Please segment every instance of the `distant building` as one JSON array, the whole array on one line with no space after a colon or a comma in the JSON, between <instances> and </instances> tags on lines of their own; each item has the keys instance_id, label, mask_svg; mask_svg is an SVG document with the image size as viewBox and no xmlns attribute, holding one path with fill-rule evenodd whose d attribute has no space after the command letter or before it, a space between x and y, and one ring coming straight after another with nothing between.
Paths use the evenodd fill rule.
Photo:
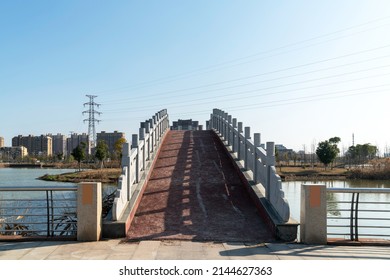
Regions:
<instances>
[{"instance_id":1,"label":"distant building","mask_svg":"<svg viewBox=\"0 0 390 280\"><path fill-rule=\"evenodd\" d=\"M293 153L293 149L289 149L284 146L285 145L280 144L276 144L275 147L275 148L278 152L283 154L286 153Z\"/></svg>"},{"instance_id":2,"label":"distant building","mask_svg":"<svg viewBox=\"0 0 390 280\"><path fill-rule=\"evenodd\" d=\"M76 147L82 143L82 142L85 143L86 147L86 152L88 155L91 154L89 138L88 134L84 133L81 134L73 133L72 132L71 137L67 138L67 146L66 144L67 150L67 154L70 155Z\"/></svg>"},{"instance_id":3,"label":"distant building","mask_svg":"<svg viewBox=\"0 0 390 280\"><path fill-rule=\"evenodd\" d=\"M20 146L18 147L0 147L0 159L3 161L10 161L15 160L22 159L28 155L27 148L23 147L24 146Z\"/></svg>"},{"instance_id":4,"label":"distant building","mask_svg":"<svg viewBox=\"0 0 390 280\"><path fill-rule=\"evenodd\" d=\"M61 154L65 156L67 153L67 147L66 149L67 142L67 138L66 136L59 133L55 135L50 134L46 135L52 138L52 154L55 155L59 155Z\"/></svg>"},{"instance_id":5,"label":"distant building","mask_svg":"<svg viewBox=\"0 0 390 280\"><path fill-rule=\"evenodd\" d=\"M1 148L5 146L4 142L4 138L2 137L0 137L0 148Z\"/></svg>"},{"instance_id":6,"label":"distant building","mask_svg":"<svg viewBox=\"0 0 390 280\"><path fill-rule=\"evenodd\" d=\"M200 126L198 121L192 121L192 119L184 120L179 119L178 121L173 121L173 125L171 126L171 130L202 130L202 126L201 125Z\"/></svg>"},{"instance_id":7,"label":"distant building","mask_svg":"<svg viewBox=\"0 0 390 280\"><path fill-rule=\"evenodd\" d=\"M39 136L35 136L31 135L27 136L18 135L20 136L13 137L12 140L12 147L18 147L22 146L26 148L28 153L28 155L33 156L51 156L52 154L52 138L48 136L43 135Z\"/></svg>"},{"instance_id":8,"label":"distant building","mask_svg":"<svg viewBox=\"0 0 390 280\"><path fill-rule=\"evenodd\" d=\"M97 133L97 145L101 140L105 141L105 142L108 146L109 153L112 154L115 152L115 144L119 139L124 138L125 138L125 134L121 132L116 131L112 132L108 132L102 131L99 133Z\"/></svg>"}]
</instances>

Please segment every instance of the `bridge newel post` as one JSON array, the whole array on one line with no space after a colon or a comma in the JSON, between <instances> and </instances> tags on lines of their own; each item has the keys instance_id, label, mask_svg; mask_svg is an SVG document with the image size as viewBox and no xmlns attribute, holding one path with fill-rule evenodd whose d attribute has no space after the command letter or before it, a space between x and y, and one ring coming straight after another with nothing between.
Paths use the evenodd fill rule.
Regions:
<instances>
[{"instance_id":1,"label":"bridge newel post","mask_svg":"<svg viewBox=\"0 0 390 280\"><path fill-rule=\"evenodd\" d=\"M228 115L228 126L227 133L228 141L228 145L231 146L232 144L232 132L231 134L232 130L231 128L232 126L232 116L230 115Z\"/></svg>"},{"instance_id":2,"label":"bridge newel post","mask_svg":"<svg viewBox=\"0 0 390 280\"><path fill-rule=\"evenodd\" d=\"M275 146L274 142L267 142L266 145L267 163L267 180L266 197L269 201L270 200L271 184L270 180L271 172L271 167L275 166Z\"/></svg>"},{"instance_id":3,"label":"bridge newel post","mask_svg":"<svg viewBox=\"0 0 390 280\"><path fill-rule=\"evenodd\" d=\"M155 131L154 136L155 134L155 145L156 147L159 139L158 123L157 115L156 113L153 117L154 127Z\"/></svg>"},{"instance_id":4,"label":"bridge newel post","mask_svg":"<svg viewBox=\"0 0 390 280\"><path fill-rule=\"evenodd\" d=\"M223 138L224 132L224 118L223 120L224 111L221 111L220 114L220 132Z\"/></svg>"},{"instance_id":5,"label":"bridge newel post","mask_svg":"<svg viewBox=\"0 0 390 280\"><path fill-rule=\"evenodd\" d=\"M77 196L77 241L99 241L101 237L102 231L102 187L100 182L83 182L78 185Z\"/></svg>"},{"instance_id":6,"label":"bridge newel post","mask_svg":"<svg viewBox=\"0 0 390 280\"><path fill-rule=\"evenodd\" d=\"M145 139L145 128L142 128L142 126L139 130L139 140L144 142L142 149L142 165L141 169L144 170L145 170L146 164L146 152L145 150L146 146Z\"/></svg>"},{"instance_id":7,"label":"bridge newel post","mask_svg":"<svg viewBox=\"0 0 390 280\"><path fill-rule=\"evenodd\" d=\"M327 245L327 216L326 189L326 185L316 184L303 184L301 187L301 192L300 219L300 238L302 243L309 244L316 244Z\"/></svg>"},{"instance_id":8,"label":"bridge newel post","mask_svg":"<svg viewBox=\"0 0 390 280\"><path fill-rule=\"evenodd\" d=\"M127 200L130 201L131 197L131 175L130 173L131 169L130 165L131 165L130 155L131 151L131 148L129 143L125 142L122 147L122 156L121 165L122 167L127 169L127 180L126 184L127 188Z\"/></svg>"},{"instance_id":9,"label":"bridge newel post","mask_svg":"<svg viewBox=\"0 0 390 280\"><path fill-rule=\"evenodd\" d=\"M220 130L219 130L221 134L222 138L224 135L224 121L223 114L224 116L224 111L221 111L220 116Z\"/></svg>"},{"instance_id":10,"label":"bridge newel post","mask_svg":"<svg viewBox=\"0 0 390 280\"><path fill-rule=\"evenodd\" d=\"M135 170L136 170L135 178L135 182L138 183L139 181L139 170L140 166L139 159L140 161L139 154L139 149L138 145L139 143L138 134L132 134L132 148L133 148L137 149L136 162L136 166Z\"/></svg>"},{"instance_id":11,"label":"bridge newel post","mask_svg":"<svg viewBox=\"0 0 390 280\"><path fill-rule=\"evenodd\" d=\"M226 141L228 141L228 113L225 112L224 115L224 134L223 134L225 142Z\"/></svg>"},{"instance_id":12,"label":"bridge newel post","mask_svg":"<svg viewBox=\"0 0 390 280\"><path fill-rule=\"evenodd\" d=\"M146 120L145 123L145 134L147 134L148 136L145 135L145 145L147 149L146 156L147 156L147 160L151 159L150 158L150 124L148 120Z\"/></svg>"},{"instance_id":13,"label":"bridge newel post","mask_svg":"<svg viewBox=\"0 0 390 280\"><path fill-rule=\"evenodd\" d=\"M153 152L154 150L154 130L153 119L149 119L150 131L150 151Z\"/></svg>"},{"instance_id":14,"label":"bridge newel post","mask_svg":"<svg viewBox=\"0 0 390 280\"><path fill-rule=\"evenodd\" d=\"M232 126L233 126L232 133L232 148L233 152L237 152L237 148L236 141L237 137L236 133L237 123L237 119L235 118L233 118L232 123L233 123Z\"/></svg>"},{"instance_id":15,"label":"bridge newel post","mask_svg":"<svg viewBox=\"0 0 390 280\"><path fill-rule=\"evenodd\" d=\"M258 151L258 146L259 148L261 144L260 139L260 133L254 133L254 150L253 159L254 161L253 179L256 185L258 182L258 161L259 159L257 151Z\"/></svg>"},{"instance_id":16,"label":"bridge newel post","mask_svg":"<svg viewBox=\"0 0 390 280\"><path fill-rule=\"evenodd\" d=\"M241 149L241 141L243 129L243 124L242 122L238 122L238 139L237 143L238 141L237 150L237 156L239 160L243 159L240 157L242 156Z\"/></svg>"},{"instance_id":17,"label":"bridge newel post","mask_svg":"<svg viewBox=\"0 0 390 280\"><path fill-rule=\"evenodd\" d=\"M251 139L250 134L250 127L245 127L245 132L244 137L245 135L244 146L244 167L247 171L249 167L249 166L248 147L248 140Z\"/></svg>"}]
</instances>

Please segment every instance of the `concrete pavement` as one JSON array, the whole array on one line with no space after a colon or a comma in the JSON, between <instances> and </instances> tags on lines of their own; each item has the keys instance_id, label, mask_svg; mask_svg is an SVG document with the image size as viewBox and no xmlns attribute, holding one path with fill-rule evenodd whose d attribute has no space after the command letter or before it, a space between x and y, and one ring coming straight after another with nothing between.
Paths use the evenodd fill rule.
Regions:
<instances>
[{"instance_id":1,"label":"concrete pavement","mask_svg":"<svg viewBox=\"0 0 390 280\"><path fill-rule=\"evenodd\" d=\"M388 246L335 246L325 245L312 246L293 243L289 244L283 243L271 243L245 244L240 242L228 243L199 242L185 241L154 241L124 242L118 239L112 239L95 242L49 241L17 242L0 242L0 260L354 260L358 259L375 260L379 259L390 260L390 251Z\"/></svg>"}]
</instances>

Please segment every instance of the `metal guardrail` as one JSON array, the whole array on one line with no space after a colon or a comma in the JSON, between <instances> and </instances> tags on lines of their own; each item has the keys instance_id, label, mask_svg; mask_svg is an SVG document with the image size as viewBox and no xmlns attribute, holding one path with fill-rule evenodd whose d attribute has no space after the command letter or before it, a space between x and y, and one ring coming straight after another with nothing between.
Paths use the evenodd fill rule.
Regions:
<instances>
[{"instance_id":1,"label":"metal guardrail","mask_svg":"<svg viewBox=\"0 0 390 280\"><path fill-rule=\"evenodd\" d=\"M49 237L58 236L77 236L77 197L76 195L77 187L0 187L0 235L43 236Z\"/></svg>"},{"instance_id":2,"label":"metal guardrail","mask_svg":"<svg viewBox=\"0 0 390 280\"><path fill-rule=\"evenodd\" d=\"M333 194L337 193L344 194L351 194L351 196L348 200L332 201L328 198L327 200L328 210L328 232L328 236L341 236L339 235L349 236L350 240L354 241L358 241L360 236L369 237L390 238L390 201L378 201L361 200L361 195L374 194L390 194L390 189L374 188L327 188L327 194ZM342 229L345 228L349 228L348 232L336 232L338 230L335 229ZM376 233L371 230L378 231L387 231L389 234ZM333 232L329 232L329 228L334 228L336 231ZM340 224L329 224L329 220ZM346 221L348 223L342 223L342 221ZM337 208L340 207L346 207L347 208Z\"/></svg>"}]
</instances>

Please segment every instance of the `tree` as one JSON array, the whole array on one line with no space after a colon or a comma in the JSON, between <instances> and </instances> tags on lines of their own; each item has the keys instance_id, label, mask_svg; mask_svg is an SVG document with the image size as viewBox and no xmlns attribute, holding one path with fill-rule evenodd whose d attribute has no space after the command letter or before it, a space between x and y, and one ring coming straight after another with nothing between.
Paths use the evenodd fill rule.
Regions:
<instances>
[{"instance_id":1,"label":"tree","mask_svg":"<svg viewBox=\"0 0 390 280\"><path fill-rule=\"evenodd\" d=\"M79 171L81 171L81 161L85 159L86 157L85 149L86 145L84 142L80 142L80 144L75 148L73 150L71 154L74 158L74 159L78 161L79 165Z\"/></svg>"},{"instance_id":2,"label":"tree","mask_svg":"<svg viewBox=\"0 0 390 280\"><path fill-rule=\"evenodd\" d=\"M355 145L357 146L352 146L348 148L347 155L348 159L354 163L355 164L363 164L372 159L376 156L378 150L376 146L375 146L368 143L362 145L360 144Z\"/></svg>"},{"instance_id":3,"label":"tree","mask_svg":"<svg viewBox=\"0 0 390 280\"><path fill-rule=\"evenodd\" d=\"M104 161L108 156L109 152L108 151L108 146L104 140L100 140L97 145L96 148L95 156L101 163L100 169L101 168L103 168Z\"/></svg>"},{"instance_id":4,"label":"tree","mask_svg":"<svg viewBox=\"0 0 390 280\"><path fill-rule=\"evenodd\" d=\"M325 165L325 169L326 169L329 163L333 162L339 153L340 151L338 147L337 148L338 141L339 143L341 139L338 137L334 137L319 143L317 148L316 150L316 154L320 161Z\"/></svg>"},{"instance_id":5,"label":"tree","mask_svg":"<svg viewBox=\"0 0 390 280\"><path fill-rule=\"evenodd\" d=\"M122 155L122 148L124 143L126 143L126 139L125 138L121 138L117 140L114 145L114 151L118 159L121 161Z\"/></svg>"}]
</instances>

